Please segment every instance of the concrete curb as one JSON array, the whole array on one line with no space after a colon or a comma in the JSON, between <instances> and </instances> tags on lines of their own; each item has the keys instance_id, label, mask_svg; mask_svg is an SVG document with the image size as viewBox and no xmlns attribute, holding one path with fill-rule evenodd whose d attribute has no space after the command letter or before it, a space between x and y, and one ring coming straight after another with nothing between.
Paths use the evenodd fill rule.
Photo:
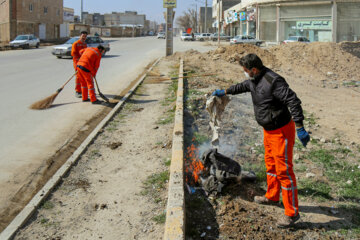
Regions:
<instances>
[{"instance_id":1,"label":"concrete curb","mask_svg":"<svg viewBox=\"0 0 360 240\"><path fill-rule=\"evenodd\" d=\"M167 206L166 213L166 218L164 240L185 240L185 204L184 181L184 146L183 137L184 133L183 120L183 89L183 61L181 58L180 63L177 97L176 103L175 120L173 133L172 152L172 156L170 170L170 174Z\"/></svg>"},{"instance_id":2,"label":"concrete curb","mask_svg":"<svg viewBox=\"0 0 360 240\"><path fill-rule=\"evenodd\" d=\"M73 154L45 185L32 199L24 208L13 220L3 231L0 235L0 240L7 240L13 238L17 231L23 226L36 210L40 205L48 196L61 180L64 176L78 160L88 147L98 135L102 129L112 118L119 110L138 87L142 83L146 77L148 72L152 70L155 65L159 62L161 58L159 58L148 70L139 80L133 87L117 104L112 110L100 123L91 133Z\"/></svg>"}]
</instances>

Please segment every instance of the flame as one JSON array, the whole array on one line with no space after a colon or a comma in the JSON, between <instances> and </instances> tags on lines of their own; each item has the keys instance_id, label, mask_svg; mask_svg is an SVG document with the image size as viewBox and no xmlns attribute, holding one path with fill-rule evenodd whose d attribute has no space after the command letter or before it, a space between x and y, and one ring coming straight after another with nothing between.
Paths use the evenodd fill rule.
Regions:
<instances>
[{"instance_id":1,"label":"flame","mask_svg":"<svg viewBox=\"0 0 360 240\"><path fill-rule=\"evenodd\" d=\"M195 184L198 182L199 176L204 168L203 164L202 163L199 158L199 151L195 146L193 143L192 145L187 148L186 155L186 175L186 182L190 184Z\"/></svg>"}]
</instances>

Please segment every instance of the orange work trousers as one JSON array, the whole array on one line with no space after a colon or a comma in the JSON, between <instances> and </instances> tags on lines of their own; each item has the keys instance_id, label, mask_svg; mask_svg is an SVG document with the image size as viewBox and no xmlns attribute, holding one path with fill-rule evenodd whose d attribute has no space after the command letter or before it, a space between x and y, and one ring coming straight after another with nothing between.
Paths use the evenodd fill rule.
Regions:
<instances>
[{"instance_id":1,"label":"orange work trousers","mask_svg":"<svg viewBox=\"0 0 360 240\"><path fill-rule=\"evenodd\" d=\"M278 129L269 131L264 130L265 164L266 165L267 181L268 188L265 197L273 201L279 201L280 195L280 188L282 191L282 197L285 210L285 215L290 216L294 216L298 215L298 193L295 175L293 171L293 148L295 141L295 123L291 120L288 124Z\"/></svg>"},{"instance_id":2,"label":"orange work trousers","mask_svg":"<svg viewBox=\"0 0 360 240\"><path fill-rule=\"evenodd\" d=\"M83 92L82 91L81 88L81 84L79 79L77 75L76 77L75 82L75 91L79 93ZM73 65L76 72L77 70L77 62L79 61L73 60Z\"/></svg>"},{"instance_id":3,"label":"orange work trousers","mask_svg":"<svg viewBox=\"0 0 360 240\"><path fill-rule=\"evenodd\" d=\"M87 72L79 68L77 68L77 72L78 70L77 76L79 80L81 85L82 95L82 100L88 100L88 92L90 96L90 101L93 102L97 100L95 90L94 84L92 76L90 72Z\"/></svg>"}]
</instances>

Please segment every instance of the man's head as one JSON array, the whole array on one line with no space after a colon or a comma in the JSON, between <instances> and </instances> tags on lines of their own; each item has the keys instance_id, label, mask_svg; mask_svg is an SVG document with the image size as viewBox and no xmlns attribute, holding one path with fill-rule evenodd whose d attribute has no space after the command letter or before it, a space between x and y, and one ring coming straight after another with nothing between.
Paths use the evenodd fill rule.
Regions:
<instances>
[{"instance_id":1,"label":"man's head","mask_svg":"<svg viewBox=\"0 0 360 240\"><path fill-rule=\"evenodd\" d=\"M239 62L240 64L243 68L246 76L252 78L259 74L264 67L262 62L260 58L255 54L249 54L241 58Z\"/></svg>"},{"instance_id":2,"label":"man's head","mask_svg":"<svg viewBox=\"0 0 360 240\"><path fill-rule=\"evenodd\" d=\"M101 53L101 55L104 55L105 51L105 49L102 45L98 45L97 49L98 47L98 49Z\"/></svg>"},{"instance_id":3,"label":"man's head","mask_svg":"<svg viewBox=\"0 0 360 240\"><path fill-rule=\"evenodd\" d=\"M82 31L80 37L80 39L84 42L86 40L88 33L87 31Z\"/></svg>"}]
</instances>

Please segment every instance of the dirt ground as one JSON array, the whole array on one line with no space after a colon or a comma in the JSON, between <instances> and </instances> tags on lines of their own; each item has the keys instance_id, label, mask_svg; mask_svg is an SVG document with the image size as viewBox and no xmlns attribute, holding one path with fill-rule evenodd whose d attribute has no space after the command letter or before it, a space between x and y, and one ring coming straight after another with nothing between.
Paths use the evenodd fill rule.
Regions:
<instances>
[{"instance_id":1,"label":"dirt ground","mask_svg":"<svg viewBox=\"0 0 360 240\"><path fill-rule=\"evenodd\" d=\"M168 167L171 156L171 139L173 126L172 121L166 121L169 113L170 105L165 104L168 97L170 82L155 76L147 78L142 85L86 151L77 164L70 172L23 229L16 235L15 239L162 239L163 235L164 212L166 201L166 183L168 179ZM155 69L153 75L159 74L167 75L174 70L173 66L179 63L161 61Z\"/></svg>"},{"instance_id":2,"label":"dirt ground","mask_svg":"<svg viewBox=\"0 0 360 240\"><path fill-rule=\"evenodd\" d=\"M294 150L295 170L298 181L301 219L294 229L278 230L275 225L277 218L283 214L283 206L260 206L252 201L255 195L263 195L266 189L265 172L263 160L262 131L254 119L250 94L234 95L223 116L223 123L220 133L220 152L239 162L245 170L254 170L258 176L257 183L232 184L219 196L206 196L199 187L195 193L187 195L187 239L358 239L360 235L360 206L359 184L360 170L360 139L358 135L360 131L360 108L358 104L360 99L360 75L354 66L360 65L360 60L355 54L360 48L360 43L345 48L343 44L321 43L311 44L290 44L265 49L247 45L241 45L219 48L214 51L203 54L193 51L175 54L174 58L185 57L185 70L189 75L203 73L216 73L215 77L189 78L187 84L187 100L185 112L187 146L195 142L200 154L211 146L207 143L211 137L208 114L205 110L206 95L217 88L224 88L246 79L237 61L243 56L249 53L256 53L261 57L266 65L285 77L290 86L302 100L306 118L305 127L311 132L312 140L306 149L297 143Z\"/></svg>"}]
</instances>

